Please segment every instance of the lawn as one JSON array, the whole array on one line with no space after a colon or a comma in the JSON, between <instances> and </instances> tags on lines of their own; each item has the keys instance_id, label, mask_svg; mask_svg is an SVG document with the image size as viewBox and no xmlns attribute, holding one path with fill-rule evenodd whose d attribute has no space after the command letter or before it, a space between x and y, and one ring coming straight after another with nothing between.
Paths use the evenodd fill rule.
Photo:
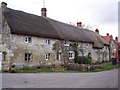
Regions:
<instances>
[{"instance_id":1,"label":"lawn","mask_svg":"<svg viewBox=\"0 0 120 90\"><path fill-rule=\"evenodd\" d=\"M18 70L17 73L37 73L48 72L46 73L53 72L78 72L82 73L87 72L96 72L109 70L114 69L120 67L119 65L115 65L103 63L101 65L104 67L102 69L98 69L90 71L77 71L67 70L65 67L64 70L56 70L58 71L54 70L53 70L50 68L38 70L39 69L33 69L31 68L27 70Z\"/></svg>"}]
</instances>

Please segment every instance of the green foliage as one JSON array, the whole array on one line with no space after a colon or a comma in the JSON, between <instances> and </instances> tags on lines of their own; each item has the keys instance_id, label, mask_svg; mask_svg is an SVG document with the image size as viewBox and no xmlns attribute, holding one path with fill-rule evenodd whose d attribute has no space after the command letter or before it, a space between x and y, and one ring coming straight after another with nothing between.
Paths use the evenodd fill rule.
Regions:
<instances>
[{"instance_id":1,"label":"green foliage","mask_svg":"<svg viewBox=\"0 0 120 90\"><path fill-rule=\"evenodd\" d=\"M16 71L16 68L11 68L10 71L10 73L16 73L17 69Z\"/></svg>"},{"instance_id":2,"label":"green foliage","mask_svg":"<svg viewBox=\"0 0 120 90\"><path fill-rule=\"evenodd\" d=\"M79 56L75 57L75 58L78 64L91 64L91 57Z\"/></svg>"},{"instance_id":3,"label":"green foliage","mask_svg":"<svg viewBox=\"0 0 120 90\"><path fill-rule=\"evenodd\" d=\"M105 70L109 70L114 69L120 67L117 65L107 64L103 64L103 69Z\"/></svg>"},{"instance_id":4,"label":"green foliage","mask_svg":"<svg viewBox=\"0 0 120 90\"><path fill-rule=\"evenodd\" d=\"M99 64L103 66L103 68L101 69L97 69L90 71L77 71L71 70L67 70L67 68L64 68L64 70L60 70L56 71L51 68L49 68L41 69L41 70L29 68L28 70L17 70L16 73L36 73L49 72L82 72L80 73L89 72L96 72L109 70L114 69L120 67L120 66L116 65L108 64Z\"/></svg>"},{"instance_id":5,"label":"green foliage","mask_svg":"<svg viewBox=\"0 0 120 90\"><path fill-rule=\"evenodd\" d=\"M77 58L76 58L78 55L78 43L75 43L75 42L69 45L72 47L75 54L74 62L77 63Z\"/></svg>"}]
</instances>

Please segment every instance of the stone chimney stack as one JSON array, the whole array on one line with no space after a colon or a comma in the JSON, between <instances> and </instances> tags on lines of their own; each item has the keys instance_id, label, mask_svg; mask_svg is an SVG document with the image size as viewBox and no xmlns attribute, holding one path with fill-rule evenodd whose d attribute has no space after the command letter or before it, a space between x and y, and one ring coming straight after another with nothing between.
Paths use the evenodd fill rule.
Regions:
<instances>
[{"instance_id":1,"label":"stone chimney stack","mask_svg":"<svg viewBox=\"0 0 120 90\"><path fill-rule=\"evenodd\" d=\"M46 17L47 15L46 16L47 12L46 14L47 10L46 8L42 8L41 11L41 16Z\"/></svg>"},{"instance_id":2,"label":"stone chimney stack","mask_svg":"<svg viewBox=\"0 0 120 90\"><path fill-rule=\"evenodd\" d=\"M94 31L97 32L99 35L99 30L97 29Z\"/></svg>"},{"instance_id":3,"label":"stone chimney stack","mask_svg":"<svg viewBox=\"0 0 120 90\"><path fill-rule=\"evenodd\" d=\"M118 37L116 35L115 40L118 41Z\"/></svg>"},{"instance_id":4,"label":"stone chimney stack","mask_svg":"<svg viewBox=\"0 0 120 90\"><path fill-rule=\"evenodd\" d=\"M109 33L105 34L108 36L109 36Z\"/></svg>"},{"instance_id":5,"label":"stone chimney stack","mask_svg":"<svg viewBox=\"0 0 120 90\"><path fill-rule=\"evenodd\" d=\"M2 11L4 11L7 7L7 3L3 2L1 4Z\"/></svg>"},{"instance_id":6,"label":"stone chimney stack","mask_svg":"<svg viewBox=\"0 0 120 90\"><path fill-rule=\"evenodd\" d=\"M82 22L77 22L77 26L81 28L82 28Z\"/></svg>"}]
</instances>

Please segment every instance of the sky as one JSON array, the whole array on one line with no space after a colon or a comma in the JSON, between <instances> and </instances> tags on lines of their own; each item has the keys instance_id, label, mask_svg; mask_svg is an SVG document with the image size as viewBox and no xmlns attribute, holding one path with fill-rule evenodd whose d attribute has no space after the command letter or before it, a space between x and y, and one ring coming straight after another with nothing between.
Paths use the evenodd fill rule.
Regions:
<instances>
[{"instance_id":1,"label":"sky","mask_svg":"<svg viewBox=\"0 0 120 90\"><path fill-rule=\"evenodd\" d=\"M74 25L76 25L77 22L82 22L84 28L87 28L91 30L95 31L96 28L98 28L101 35L104 36L108 33L113 36L114 39L117 35L118 37L118 4L119 0L44 0L45 4L45 6L47 9L47 17L60 21L66 23ZM5 2L8 4L8 7L16 10L20 10L29 13L41 16L41 8L44 7L43 0L0 0L0 3L4 1Z\"/></svg>"}]
</instances>

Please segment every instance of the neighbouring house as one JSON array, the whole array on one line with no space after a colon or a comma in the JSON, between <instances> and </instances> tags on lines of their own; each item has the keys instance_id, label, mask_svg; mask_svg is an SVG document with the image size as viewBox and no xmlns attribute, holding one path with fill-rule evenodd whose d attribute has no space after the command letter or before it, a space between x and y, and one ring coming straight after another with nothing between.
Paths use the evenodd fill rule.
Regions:
<instances>
[{"instance_id":1,"label":"neighbouring house","mask_svg":"<svg viewBox=\"0 0 120 90\"><path fill-rule=\"evenodd\" d=\"M118 47L118 62L120 65L120 44Z\"/></svg>"},{"instance_id":2,"label":"neighbouring house","mask_svg":"<svg viewBox=\"0 0 120 90\"><path fill-rule=\"evenodd\" d=\"M118 62L119 62L118 55L118 48L120 45L120 43L118 41L118 37L116 36L114 41L116 49L116 57Z\"/></svg>"},{"instance_id":3,"label":"neighbouring house","mask_svg":"<svg viewBox=\"0 0 120 90\"><path fill-rule=\"evenodd\" d=\"M109 35L109 33L107 33L106 36L101 36L110 44L109 49L110 52L109 53L110 60L113 60L111 59L116 57L116 51L117 51L115 43L112 35Z\"/></svg>"},{"instance_id":4,"label":"neighbouring house","mask_svg":"<svg viewBox=\"0 0 120 90\"><path fill-rule=\"evenodd\" d=\"M105 41L101 36L100 34L99 36L99 30L97 29L96 28L95 32L90 30L84 29L90 36L94 42L94 43L91 50L91 56L93 60L94 63L99 62L105 61L109 61L109 47L108 49L109 45L108 42ZM77 26L82 28L82 25L79 25L82 24L80 21L79 24L77 23Z\"/></svg>"},{"instance_id":5,"label":"neighbouring house","mask_svg":"<svg viewBox=\"0 0 120 90\"><path fill-rule=\"evenodd\" d=\"M3 2L1 3L0 14L0 58L2 65L2 70L9 70L10 66L14 64L17 68L21 68L25 66L32 67L32 66L45 65L53 65L56 60L60 60L64 65L63 59L63 55L64 56L62 52L56 53L56 52L53 48L53 44L58 41L62 41L64 42L64 46L70 48L70 43L76 42L79 44L78 48L82 47L84 54L84 56L88 56L88 54L91 56L93 63L104 61L108 61L109 59L109 51L108 46L109 48L109 43L102 38L99 34L97 28L96 32L82 28L81 25L83 23L78 22L76 26L71 25L54 20L47 17L47 9L42 7L41 12L41 16L39 16L23 12L23 11L14 10L7 7L7 3ZM74 62L74 53L72 49L69 49L68 56L68 62ZM79 52L79 56L82 56L81 52Z\"/></svg>"}]
</instances>

